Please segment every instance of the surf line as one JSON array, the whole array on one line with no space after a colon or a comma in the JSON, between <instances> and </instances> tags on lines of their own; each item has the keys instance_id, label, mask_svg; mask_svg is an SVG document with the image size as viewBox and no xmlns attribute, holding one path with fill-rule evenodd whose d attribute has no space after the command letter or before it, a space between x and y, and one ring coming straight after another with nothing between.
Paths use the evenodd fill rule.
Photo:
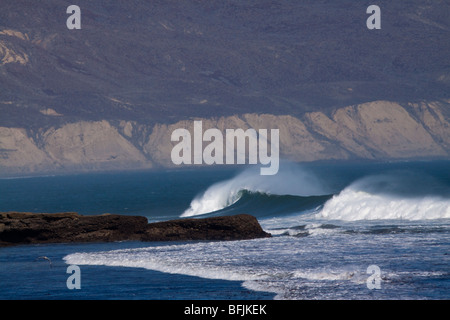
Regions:
<instances>
[{"instance_id":1,"label":"surf line","mask_svg":"<svg viewBox=\"0 0 450 320\"><path fill-rule=\"evenodd\" d=\"M279 167L279 129L270 129L270 156L268 153L268 129L259 129L257 133L256 129L250 128L245 131L241 128L237 129L226 129L225 134L225 142L223 132L216 128L212 128L208 129L203 132L203 125L202 121L194 121L193 126L193 140L189 130L184 128L179 128L174 130L171 135L171 142L179 142L172 148L171 155L171 159L174 164L197 165L205 164L209 165L236 164L246 164L246 157L248 160L248 164L258 164L258 159L260 164L267 167L260 167L260 175L273 175L277 174ZM203 148L204 142L210 143ZM224 159L224 146L225 148L225 162ZM247 155L246 150L248 150L248 158Z\"/></svg>"}]
</instances>

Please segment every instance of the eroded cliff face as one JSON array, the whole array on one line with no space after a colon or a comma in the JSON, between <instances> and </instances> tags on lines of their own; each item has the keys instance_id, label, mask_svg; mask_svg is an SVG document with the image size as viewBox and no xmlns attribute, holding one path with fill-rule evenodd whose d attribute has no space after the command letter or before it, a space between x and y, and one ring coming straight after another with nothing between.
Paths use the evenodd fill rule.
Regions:
<instances>
[{"instance_id":1,"label":"eroded cliff face","mask_svg":"<svg viewBox=\"0 0 450 320\"><path fill-rule=\"evenodd\" d=\"M405 107L393 102L378 101L359 105L346 107L338 110L330 117L319 112L306 114L305 118L308 122L310 129L320 134L337 145L351 155L363 158L372 159L395 158L393 159L424 157L444 157L449 155L450 127L441 110L449 105L436 103L428 104L423 103L419 105L410 104Z\"/></svg>"},{"instance_id":2,"label":"eroded cliff face","mask_svg":"<svg viewBox=\"0 0 450 320\"><path fill-rule=\"evenodd\" d=\"M450 101L401 104L387 101L377 101L368 103L341 108L329 115L319 112L306 113L300 118L287 115L279 116L268 114L247 114L236 116L202 119L203 129L217 128L224 133L226 129L279 129L281 158L296 161L310 161L330 159L395 159L418 158L450 158L450 123L448 118ZM171 142L171 134L175 129L186 128L193 134L193 118L170 124L157 124L151 125L130 121L109 122L105 120L92 122L83 121L31 132L21 128L0 127L0 175L61 171L65 170L74 171L139 169L157 167L174 167L171 158L171 151L176 142Z\"/></svg>"},{"instance_id":3,"label":"eroded cliff face","mask_svg":"<svg viewBox=\"0 0 450 320\"><path fill-rule=\"evenodd\" d=\"M152 163L144 154L122 135L108 121L88 122L82 122L67 124L59 128L52 128L36 133L29 132L21 128L0 128L0 174L17 173L27 173L61 171L67 170L72 171L107 170L141 168L150 168Z\"/></svg>"}]
</instances>

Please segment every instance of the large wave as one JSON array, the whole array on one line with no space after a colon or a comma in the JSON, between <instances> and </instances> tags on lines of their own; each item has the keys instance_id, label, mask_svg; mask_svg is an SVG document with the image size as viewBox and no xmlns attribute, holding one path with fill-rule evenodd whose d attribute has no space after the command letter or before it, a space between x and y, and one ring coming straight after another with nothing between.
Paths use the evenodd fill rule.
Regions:
<instances>
[{"instance_id":1,"label":"large wave","mask_svg":"<svg viewBox=\"0 0 450 320\"><path fill-rule=\"evenodd\" d=\"M230 180L220 182L211 186L205 191L193 199L189 207L181 216L186 217L199 215L214 212L228 207L232 205L249 193L271 195L285 195L306 197L324 195L328 194L323 185L316 177L309 173L298 165L284 162L276 176L261 176L258 171L251 167Z\"/></svg>"},{"instance_id":2,"label":"large wave","mask_svg":"<svg viewBox=\"0 0 450 320\"><path fill-rule=\"evenodd\" d=\"M239 192L239 200L228 206L209 215L230 215L242 213L245 213L253 215L259 219L263 218L284 217L293 213L306 213L315 211L327 201L332 195L316 196L305 196L283 195L270 194L243 190Z\"/></svg>"},{"instance_id":3,"label":"large wave","mask_svg":"<svg viewBox=\"0 0 450 320\"><path fill-rule=\"evenodd\" d=\"M390 219L419 220L442 219L450 218L450 184L420 172L393 171L382 174L372 175L363 177L349 184L333 196L325 184L314 175L299 165L285 162L276 176L261 176L258 170L250 168L231 179L217 183L211 186L192 200L190 206L181 216L186 217L200 215L208 213L225 214L246 212L259 217L274 217L290 213L299 213L303 215L312 211L315 219L355 221L360 220L379 220Z\"/></svg>"},{"instance_id":4,"label":"large wave","mask_svg":"<svg viewBox=\"0 0 450 320\"><path fill-rule=\"evenodd\" d=\"M356 181L325 203L322 209L314 217L323 219L352 221L361 220L376 220L389 219L422 220L450 218L450 195L448 187L441 184L429 177L422 175L416 175L401 173L393 173L388 175L378 175L365 177Z\"/></svg>"}]
</instances>

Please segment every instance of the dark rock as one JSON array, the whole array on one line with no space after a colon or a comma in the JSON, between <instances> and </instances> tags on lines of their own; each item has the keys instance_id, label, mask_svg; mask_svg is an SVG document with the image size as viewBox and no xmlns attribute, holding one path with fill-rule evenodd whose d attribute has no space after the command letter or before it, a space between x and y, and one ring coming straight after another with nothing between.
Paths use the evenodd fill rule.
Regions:
<instances>
[{"instance_id":1,"label":"dark rock","mask_svg":"<svg viewBox=\"0 0 450 320\"><path fill-rule=\"evenodd\" d=\"M145 217L133 216L111 215L83 216L76 213L56 213L52 214L40 213L25 213L11 212L9 213L0 213L0 227L0 244L7 244L57 243L66 242L95 242L108 241L139 240L147 225L147 220Z\"/></svg>"},{"instance_id":2,"label":"dark rock","mask_svg":"<svg viewBox=\"0 0 450 320\"><path fill-rule=\"evenodd\" d=\"M162 241L185 240L238 240L269 237L271 236L263 230L255 217L245 214L239 215L218 217L199 219L182 219L149 224L145 233L142 239L145 241Z\"/></svg>"},{"instance_id":3,"label":"dark rock","mask_svg":"<svg viewBox=\"0 0 450 320\"><path fill-rule=\"evenodd\" d=\"M9 212L0 214L0 246L19 244L52 243L87 242L105 242L130 240L141 241L205 240L234 240L270 237L268 233L264 232L256 219L249 215L241 215L200 219L184 219L148 224L147 219L141 216L130 216L109 214L101 215L84 216L76 213L31 213Z\"/></svg>"}]
</instances>

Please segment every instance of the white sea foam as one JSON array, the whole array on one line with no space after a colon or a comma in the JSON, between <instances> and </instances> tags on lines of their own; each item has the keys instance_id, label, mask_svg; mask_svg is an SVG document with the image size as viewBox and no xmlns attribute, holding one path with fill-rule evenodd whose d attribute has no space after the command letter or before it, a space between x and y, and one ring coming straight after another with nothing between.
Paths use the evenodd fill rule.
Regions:
<instances>
[{"instance_id":1,"label":"white sea foam","mask_svg":"<svg viewBox=\"0 0 450 320\"><path fill-rule=\"evenodd\" d=\"M316 177L309 173L297 164L283 162L277 175L271 176L261 176L257 170L250 168L233 178L229 180L217 183L211 186L204 192L193 199L189 207L181 216L183 217L194 216L216 211L227 207L239 200L242 190L279 195L310 196L327 194L324 187Z\"/></svg>"},{"instance_id":2,"label":"white sea foam","mask_svg":"<svg viewBox=\"0 0 450 320\"><path fill-rule=\"evenodd\" d=\"M450 218L450 199L446 197L447 191L433 192L419 184L412 184L394 175L363 178L350 185L324 204L307 213L303 211L285 216L276 215L260 221L264 229L277 236L271 238L226 242L192 242L183 244L159 245L154 244L145 248L70 254L64 258L66 263L80 265L95 265L142 268L168 273L173 273L212 279L242 281L244 287L252 290L276 293L276 299L344 299L385 298L388 291L390 298L405 298L405 287L412 292L411 297L431 297L421 293L424 282L433 277L441 278L448 277L447 265L448 257L441 253L448 251L449 222L431 219ZM243 189L262 192L301 195L325 194L319 184L302 182L300 169L296 174L287 174L281 178L267 182L258 174L247 171L233 179L212 186L198 198L199 206L192 214L199 214L204 210L217 210L235 201L234 192ZM369 276L366 269L373 264L380 266L383 291L368 290L367 283ZM385 227L383 222L363 220L401 219L405 221L387 221L387 232L376 232ZM434 244L417 246L417 242ZM389 232L390 227L401 232ZM398 252L409 253L399 257Z\"/></svg>"},{"instance_id":3,"label":"white sea foam","mask_svg":"<svg viewBox=\"0 0 450 320\"><path fill-rule=\"evenodd\" d=\"M168 273L187 275L211 279L242 281L244 287L255 291L274 292L276 299L335 298L343 297L366 298L369 291L365 285L368 278L367 267L371 264L380 265L383 288L389 288L389 292L398 288L394 285L400 283L414 284L414 277L441 277L449 274L444 268L422 269L423 265L422 260L426 252L420 250L404 257L392 266L396 252L379 248L387 248L392 245L393 239L382 234L354 233L347 234L339 232L339 228L328 228L332 225L310 223L298 227L299 231L316 232L313 236L299 237L283 236L270 238L227 242L193 242L184 244L162 245L155 245L147 247L97 252L81 252L68 255L63 258L67 264L108 266L142 268ZM401 233L399 240L394 242L397 250L409 250L418 240L423 241L431 240L435 243L441 243L432 250L444 252L447 233L440 231L436 233ZM319 233L320 229L334 234ZM403 264L414 267L403 268Z\"/></svg>"},{"instance_id":4,"label":"white sea foam","mask_svg":"<svg viewBox=\"0 0 450 320\"><path fill-rule=\"evenodd\" d=\"M293 273L293 277L298 278L303 278L308 280L319 281L334 281L347 280L356 283L365 283L367 279L367 274L361 270L356 269L354 270L343 270L321 269L312 269L310 270L298 270Z\"/></svg>"},{"instance_id":5,"label":"white sea foam","mask_svg":"<svg viewBox=\"0 0 450 320\"><path fill-rule=\"evenodd\" d=\"M161 246L135 249L113 250L113 251L89 253L76 253L63 257L67 264L86 265L95 265L129 267L142 268L168 273L181 274L200 277L210 279L217 279L241 281L263 279L265 277L263 269L232 267L225 262L234 254L227 249L226 243L197 243L183 245Z\"/></svg>"},{"instance_id":6,"label":"white sea foam","mask_svg":"<svg viewBox=\"0 0 450 320\"><path fill-rule=\"evenodd\" d=\"M116 250L101 252L77 253L67 255L64 259L67 264L84 265L94 265L143 268L168 273L180 274L205 278L238 281L242 281L245 288L258 291L273 292L280 299L289 298L293 288L297 290L300 284L307 280L310 287L314 282L320 286L320 281L348 281L358 284L362 283L366 277L363 269L355 267L337 270L320 267L315 268L299 269L305 255L315 254L316 249L308 248L303 248L298 240L288 240L293 238L280 238L272 240L263 239L233 242L195 243L188 244Z\"/></svg>"},{"instance_id":7,"label":"white sea foam","mask_svg":"<svg viewBox=\"0 0 450 320\"><path fill-rule=\"evenodd\" d=\"M317 218L323 219L352 221L361 220L398 219L413 220L445 219L450 218L450 198L443 196L430 195L424 190L420 190L420 185L411 185L408 179L404 180L397 176L389 176L381 175L366 177L359 180L349 186L324 204L324 208L314 216Z\"/></svg>"}]
</instances>

